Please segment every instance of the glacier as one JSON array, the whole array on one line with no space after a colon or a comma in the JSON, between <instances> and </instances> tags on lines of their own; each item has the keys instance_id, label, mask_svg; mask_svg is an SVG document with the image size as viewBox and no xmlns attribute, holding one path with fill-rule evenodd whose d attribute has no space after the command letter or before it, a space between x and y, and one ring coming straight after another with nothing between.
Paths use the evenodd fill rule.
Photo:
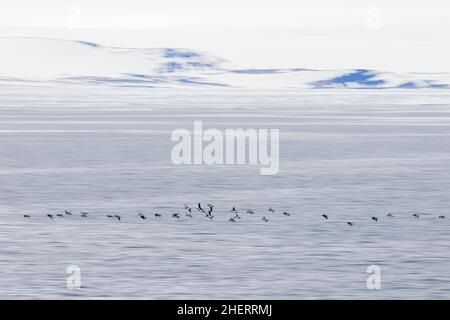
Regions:
<instances>
[{"instance_id":1,"label":"glacier","mask_svg":"<svg viewBox=\"0 0 450 320\"><path fill-rule=\"evenodd\" d=\"M133 48L106 46L88 41L35 38L0 37L0 84L18 84L22 83L45 84L63 84L138 87L182 88L187 87L210 87L256 89L340 89L418 89L422 88L439 89L450 89L450 73L398 73L385 71L362 69L338 70L320 70L304 68L275 69L271 68L257 69L249 69L208 53L182 48Z\"/></svg>"}]
</instances>

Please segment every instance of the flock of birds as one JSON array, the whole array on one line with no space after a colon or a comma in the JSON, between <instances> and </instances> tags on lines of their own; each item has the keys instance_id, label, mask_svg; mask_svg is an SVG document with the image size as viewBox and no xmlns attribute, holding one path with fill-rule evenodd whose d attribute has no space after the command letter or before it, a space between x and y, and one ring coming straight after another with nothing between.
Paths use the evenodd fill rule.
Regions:
<instances>
[{"instance_id":1,"label":"flock of birds","mask_svg":"<svg viewBox=\"0 0 450 320\"><path fill-rule=\"evenodd\" d=\"M208 203L204 209L200 203L198 203L196 208L194 209L186 204L184 206L185 216L189 218L193 218L195 213L202 214L208 219L213 220L214 216L214 205ZM227 221L234 223L243 218L239 215L239 211L233 206L230 212L233 215ZM55 215L51 214L47 214L48 219L61 218L65 216L73 216L72 212L68 210L64 210L64 213L60 213ZM113 220L121 221L122 217L118 215L107 214L106 217ZM170 215L173 219L181 219L180 213L175 212ZM249 215L254 215L255 211L251 209L245 209L243 212ZM88 212L82 211L79 215L83 218L88 218L89 214ZM137 213L138 217L143 220L147 220L147 216L141 213ZM275 214L277 212L272 208L270 207L266 210L271 214ZM378 222L379 218L373 215L370 219L374 222ZM421 214L415 213L411 216L419 220ZM264 215L261 219L262 222L269 222L269 219ZM327 221L330 217L326 214L322 214L321 217ZM153 218L162 218L162 214L155 213ZM284 216L290 216L291 214L285 211L280 212ZM346 221L345 223L350 226L354 226L353 221ZM27 219L31 219L31 215L25 214L23 217ZM393 213L388 213L386 216L390 218L394 217ZM445 215L439 215L438 219L445 219Z\"/></svg>"}]
</instances>

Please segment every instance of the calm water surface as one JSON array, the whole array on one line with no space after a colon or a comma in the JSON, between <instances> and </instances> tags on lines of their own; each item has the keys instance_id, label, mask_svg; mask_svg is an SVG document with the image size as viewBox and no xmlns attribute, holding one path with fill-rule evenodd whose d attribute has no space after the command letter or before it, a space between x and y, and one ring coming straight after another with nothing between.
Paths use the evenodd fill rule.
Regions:
<instances>
[{"instance_id":1,"label":"calm water surface","mask_svg":"<svg viewBox=\"0 0 450 320\"><path fill-rule=\"evenodd\" d=\"M324 91L302 92L185 91L138 89L5 87L0 96L0 298L221 298L225 299L376 298L450 298L450 120L449 95L442 91ZM280 128L280 173L274 176L260 176L258 166L174 166L170 159L172 129L181 128L192 129L194 120L202 120L205 128ZM184 202L193 205L198 202L215 204L216 217L212 222L197 213L193 219L184 216ZM366 270L371 264L381 267L381 290L367 290ZM82 289L68 290L66 267L77 264L81 269ZM237 206L243 218L236 223L228 223L231 206ZM45 215L59 213L64 209L73 210L74 216L49 220ZM121 222L106 218L106 214L121 214ZM181 212L181 220L171 218L171 212ZM254 216L243 213L248 207L257 211ZM79 211L89 211L89 218L80 218ZM148 220L138 219L137 212L147 214ZM153 219L153 213L162 213L162 219ZM269 206L277 210L275 214L266 212ZM415 211L421 214L420 220L411 216ZM291 217L281 216L282 211L290 211ZM265 224L260 219L265 215L270 221ZM345 221L353 221L354 227L346 226ZM437 219L440 214L448 215L446 219ZM394 218L385 217L388 212L393 212ZM380 217L378 222L371 221L372 216ZM326 212L328 221L321 217Z\"/></svg>"}]
</instances>

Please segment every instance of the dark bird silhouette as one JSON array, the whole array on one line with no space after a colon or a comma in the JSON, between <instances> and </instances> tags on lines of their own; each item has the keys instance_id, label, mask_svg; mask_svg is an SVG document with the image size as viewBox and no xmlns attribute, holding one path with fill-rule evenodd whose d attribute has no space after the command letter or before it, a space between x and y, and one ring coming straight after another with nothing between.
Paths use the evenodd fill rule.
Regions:
<instances>
[{"instance_id":1,"label":"dark bird silhouette","mask_svg":"<svg viewBox=\"0 0 450 320\"><path fill-rule=\"evenodd\" d=\"M233 217L228 220L230 222L236 222L236 221Z\"/></svg>"},{"instance_id":2,"label":"dark bird silhouette","mask_svg":"<svg viewBox=\"0 0 450 320\"><path fill-rule=\"evenodd\" d=\"M255 212L252 210L249 210L245 211L249 214L252 214L252 216Z\"/></svg>"},{"instance_id":3,"label":"dark bird silhouette","mask_svg":"<svg viewBox=\"0 0 450 320\"><path fill-rule=\"evenodd\" d=\"M191 208L186 209L190 212L188 213L192 213L192 208Z\"/></svg>"},{"instance_id":4,"label":"dark bird silhouette","mask_svg":"<svg viewBox=\"0 0 450 320\"><path fill-rule=\"evenodd\" d=\"M173 213L172 216L174 218L178 218L176 219L180 218L178 213Z\"/></svg>"},{"instance_id":5,"label":"dark bird silhouette","mask_svg":"<svg viewBox=\"0 0 450 320\"><path fill-rule=\"evenodd\" d=\"M114 218L114 216L112 215L107 215L108 218Z\"/></svg>"},{"instance_id":6,"label":"dark bird silhouette","mask_svg":"<svg viewBox=\"0 0 450 320\"><path fill-rule=\"evenodd\" d=\"M328 219L328 215L324 214L322 214L322 217L326 219L327 220Z\"/></svg>"},{"instance_id":7,"label":"dark bird silhouette","mask_svg":"<svg viewBox=\"0 0 450 320\"><path fill-rule=\"evenodd\" d=\"M235 207L232 207L231 211L229 212L236 213L238 212Z\"/></svg>"},{"instance_id":8,"label":"dark bird silhouette","mask_svg":"<svg viewBox=\"0 0 450 320\"><path fill-rule=\"evenodd\" d=\"M155 215L154 213L154 217L157 218L161 218L162 217L161 214L156 213Z\"/></svg>"},{"instance_id":9,"label":"dark bird silhouette","mask_svg":"<svg viewBox=\"0 0 450 320\"><path fill-rule=\"evenodd\" d=\"M25 215L22 217L26 218L30 218L30 215Z\"/></svg>"},{"instance_id":10,"label":"dark bird silhouette","mask_svg":"<svg viewBox=\"0 0 450 320\"><path fill-rule=\"evenodd\" d=\"M275 210L270 207L269 207L268 211L272 213L275 213Z\"/></svg>"},{"instance_id":11,"label":"dark bird silhouette","mask_svg":"<svg viewBox=\"0 0 450 320\"><path fill-rule=\"evenodd\" d=\"M121 221L121 216L119 215L114 215L114 216L117 220Z\"/></svg>"},{"instance_id":12,"label":"dark bird silhouette","mask_svg":"<svg viewBox=\"0 0 450 320\"><path fill-rule=\"evenodd\" d=\"M394 217L392 213L388 213L387 216L390 217Z\"/></svg>"},{"instance_id":13,"label":"dark bird silhouette","mask_svg":"<svg viewBox=\"0 0 450 320\"><path fill-rule=\"evenodd\" d=\"M89 212L86 212L82 211L81 214L82 215L86 215L87 217L88 213Z\"/></svg>"},{"instance_id":14,"label":"dark bird silhouette","mask_svg":"<svg viewBox=\"0 0 450 320\"><path fill-rule=\"evenodd\" d=\"M67 215L72 215L72 213L70 211L64 210L64 213Z\"/></svg>"},{"instance_id":15,"label":"dark bird silhouette","mask_svg":"<svg viewBox=\"0 0 450 320\"><path fill-rule=\"evenodd\" d=\"M264 222L268 222L269 220L264 216L260 219Z\"/></svg>"},{"instance_id":16,"label":"dark bird silhouette","mask_svg":"<svg viewBox=\"0 0 450 320\"><path fill-rule=\"evenodd\" d=\"M443 215L441 215L437 218L443 219L447 218Z\"/></svg>"},{"instance_id":17,"label":"dark bird silhouette","mask_svg":"<svg viewBox=\"0 0 450 320\"><path fill-rule=\"evenodd\" d=\"M346 222L349 226L353 226L354 225L353 222Z\"/></svg>"},{"instance_id":18,"label":"dark bird silhouette","mask_svg":"<svg viewBox=\"0 0 450 320\"><path fill-rule=\"evenodd\" d=\"M378 220L378 218L377 217L373 217L371 218L372 220L377 222Z\"/></svg>"},{"instance_id":19,"label":"dark bird silhouette","mask_svg":"<svg viewBox=\"0 0 450 320\"><path fill-rule=\"evenodd\" d=\"M146 216L141 213L138 214L141 219L143 220L147 219Z\"/></svg>"},{"instance_id":20,"label":"dark bird silhouette","mask_svg":"<svg viewBox=\"0 0 450 320\"><path fill-rule=\"evenodd\" d=\"M197 210L203 212L204 212L206 211L202 208L200 203L198 203L198 205Z\"/></svg>"},{"instance_id":21,"label":"dark bird silhouette","mask_svg":"<svg viewBox=\"0 0 450 320\"><path fill-rule=\"evenodd\" d=\"M81 213L81 217L86 218L87 218L87 214L85 213Z\"/></svg>"},{"instance_id":22,"label":"dark bird silhouette","mask_svg":"<svg viewBox=\"0 0 450 320\"><path fill-rule=\"evenodd\" d=\"M290 213L286 212L281 213L286 216L290 216Z\"/></svg>"},{"instance_id":23,"label":"dark bird silhouette","mask_svg":"<svg viewBox=\"0 0 450 320\"><path fill-rule=\"evenodd\" d=\"M420 216L420 215L416 213L412 215L414 217L418 219Z\"/></svg>"},{"instance_id":24,"label":"dark bird silhouette","mask_svg":"<svg viewBox=\"0 0 450 320\"><path fill-rule=\"evenodd\" d=\"M53 215L51 214L47 214L47 218L48 217L51 219L53 219Z\"/></svg>"},{"instance_id":25,"label":"dark bird silhouette","mask_svg":"<svg viewBox=\"0 0 450 320\"><path fill-rule=\"evenodd\" d=\"M60 217L61 217L62 219L63 215L64 214L58 214L55 216Z\"/></svg>"}]
</instances>

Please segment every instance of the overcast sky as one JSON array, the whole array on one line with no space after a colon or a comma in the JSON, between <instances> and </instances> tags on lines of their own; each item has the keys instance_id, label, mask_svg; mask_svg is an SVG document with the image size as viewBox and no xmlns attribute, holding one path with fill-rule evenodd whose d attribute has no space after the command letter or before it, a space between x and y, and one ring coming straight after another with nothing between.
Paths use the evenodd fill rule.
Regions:
<instances>
[{"instance_id":1,"label":"overcast sky","mask_svg":"<svg viewBox=\"0 0 450 320\"><path fill-rule=\"evenodd\" d=\"M100 42L107 45L158 47L164 46L183 47L207 51L242 65L250 67L372 68L396 71L450 71L450 0L407 1L403 0L387 1L349 0L345 1L325 0L222 0L129 0L125 1L99 0L42 0L38 1L12 0L0 0L0 36L30 36L72 38Z\"/></svg>"}]
</instances>

